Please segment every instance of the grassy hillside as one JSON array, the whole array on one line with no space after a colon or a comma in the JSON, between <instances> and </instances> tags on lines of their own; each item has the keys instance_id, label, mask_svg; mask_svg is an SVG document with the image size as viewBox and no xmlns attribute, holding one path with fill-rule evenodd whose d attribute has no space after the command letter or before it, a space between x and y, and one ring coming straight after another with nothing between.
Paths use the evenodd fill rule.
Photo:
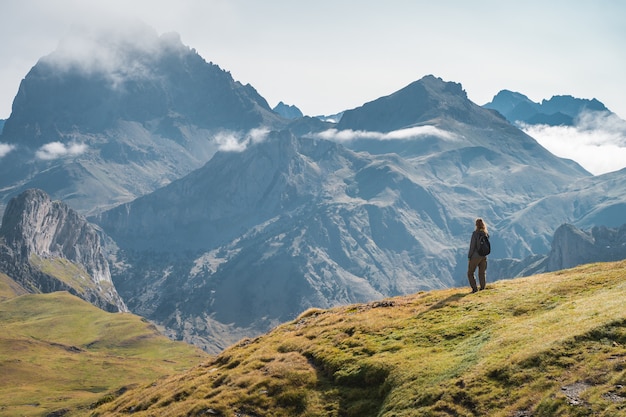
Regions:
<instances>
[{"instance_id":1,"label":"grassy hillside","mask_svg":"<svg viewBox=\"0 0 626 417\"><path fill-rule=\"evenodd\" d=\"M595 264L564 271L492 284L484 291L471 295L467 288L424 292L363 305L355 305L327 310L313 310L259 338L242 341L215 358L186 372L133 389L93 410L92 416L132 415L137 416L339 416L343 417L470 416L534 417L541 416L626 416L626 261L616 263Z\"/></svg>"},{"instance_id":2,"label":"grassy hillside","mask_svg":"<svg viewBox=\"0 0 626 417\"><path fill-rule=\"evenodd\" d=\"M107 313L65 292L21 295L24 291L8 277L0 274L0 416L71 416L88 414L88 406L106 397L106 393L120 392L137 383L142 386L161 377L178 373L206 360L208 355L186 344L171 341L158 333L153 326L133 314Z\"/></svg>"},{"instance_id":3,"label":"grassy hillside","mask_svg":"<svg viewBox=\"0 0 626 417\"><path fill-rule=\"evenodd\" d=\"M0 272L0 302L21 295L29 293L24 288L9 277L5 274Z\"/></svg>"}]
</instances>

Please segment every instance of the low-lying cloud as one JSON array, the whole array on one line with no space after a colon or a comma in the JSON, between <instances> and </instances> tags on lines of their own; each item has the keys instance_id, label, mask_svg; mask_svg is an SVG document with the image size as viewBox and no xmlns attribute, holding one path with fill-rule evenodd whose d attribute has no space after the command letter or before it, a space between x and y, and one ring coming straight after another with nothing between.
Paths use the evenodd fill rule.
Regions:
<instances>
[{"instance_id":1,"label":"low-lying cloud","mask_svg":"<svg viewBox=\"0 0 626 417\"><path fill-rule=\"evenodd\" d=\"M231 152L243 152L249 145L262 142L266 139L269 133L269 129L265 128L255 128L246 133L242 133L229 131L224 131L217 134L214 139L220 151Z\"/></svg>"},{"instance_id":2,"label":"low-lying cloud","mask_svg":"<svg viewBox=\"0 0 626 417\"><path fill-rule=\"evenodd\" d=\"M5 156L15 148L14 145L4 144L6 143L0 143L0 158L2 158Z\"/></svg>"},{"instance_id":3,"label":"low-lying cloud","mask_svg":"<svg viewBox=\"0 0 626 417\"><path fill-rule=\"evenodd\" d=\"M68 156L76 156L81 154L85 152L88 148L86 144L71 143L66 145L60 142L52 142L42 146L36 153L36 158L43 160L51 160L60 158Z\"/></svg>"},{"instance_id":4,"label":"low-lying cloud","mask_svg":"<svg viewBox=\"0 0 626 417\"><path fill-rule=\"evenodd\" d=\"M573 126L521 125L522 130L534 138L543 146L557 156L574 160L594 175L598 175L619 170L626 167L626 122L614 114L607 112L586 112L581 115Z\"/></svg>"},{"instance_id":5,"label":"low-lying cloud","mask_svg":"<svg viewBox=\"0 0 626 417\"><path fill-rule=\"evenodd\" d=\"M426 126L419 126L397 130L389 132L382 132L355 130L348 129L344 130L331 129L315 134L314 136L324 139L343 142L359 139L392 140L403 140L428 136L434 136L446 140L455 140L454 134L440 129L434 126L428 125Z\"/></svg>"}]
</instances>

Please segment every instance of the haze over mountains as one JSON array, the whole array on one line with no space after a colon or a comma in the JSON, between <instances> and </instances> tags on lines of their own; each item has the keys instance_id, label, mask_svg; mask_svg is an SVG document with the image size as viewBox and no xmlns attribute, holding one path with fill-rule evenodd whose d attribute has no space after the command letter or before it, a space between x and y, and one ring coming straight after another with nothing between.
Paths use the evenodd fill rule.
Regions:
<instances>
[{"instance_id":1,"label":"haze over mountains","mask_svg":"<svg viewBox=\"0 0 626 417\"><path fill-rule=\"evenodd\" d=\"M339 122L294 116L293 108L273 111L254 87L241 85L217 65L207 62L173 35L158 36L148 29L131 38L91 39L92 60L74 59L74 45L65 45L36 64L23 81L0 139L10 150L0 163L0 199L5 204L26 189L39 188L95 221L105 234L113 284L129 309L165 327L171 337L188 341L216 352L242 337L259 334L309 308L361 302L428 289L465 285L466 252L475 217L485 217L494 241L488 279L508 278L511 271L529 270L525 260L550 253L554 231L565 222L587 230L594 226L619 227L626 222L626 169L594 177L575 162L555 156L496 111L471 103L461 85L428 75L389 95L343 112Z\"/></svg>"}]
</instances>

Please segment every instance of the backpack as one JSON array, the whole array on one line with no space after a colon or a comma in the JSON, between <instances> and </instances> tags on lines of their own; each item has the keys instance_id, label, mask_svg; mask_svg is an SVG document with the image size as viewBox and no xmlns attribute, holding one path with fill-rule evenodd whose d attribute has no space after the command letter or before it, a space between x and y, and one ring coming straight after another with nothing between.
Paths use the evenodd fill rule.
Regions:
<instances>
[{"instance_id":1,"label":"backpack","mask_svg":"<svg viewBox=\"0 0 626 417\"><path fill-rule=\"evenodd\" d=\"M490 250L490 245L489 236L483 232L479 232L477 251L480 256L486 256L490 254L491 248Z\"/></svg>"}]
</instances>

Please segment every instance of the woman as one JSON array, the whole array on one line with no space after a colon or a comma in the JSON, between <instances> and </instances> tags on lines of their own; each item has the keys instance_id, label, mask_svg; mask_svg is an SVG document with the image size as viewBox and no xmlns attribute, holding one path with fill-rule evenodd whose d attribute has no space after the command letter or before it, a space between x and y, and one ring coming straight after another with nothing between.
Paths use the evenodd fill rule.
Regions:
<instances>
[{"instance_id":1,"label":"woman","mask_svg":"<svg viewBox=\"0 0 626 417\"><path fill-rule=\"evenodd\" d=\"M472 234L468 255L468 269L467 276L473 293L477 292L478 290L474 274L477 267L478 267L480 290L484 290L486 286L487 257L479 255L478 250L480 234L483 233L489 237L486 225L482 218L478 218L475 222L476 228Z\"/></svg>"}]
</instances>

